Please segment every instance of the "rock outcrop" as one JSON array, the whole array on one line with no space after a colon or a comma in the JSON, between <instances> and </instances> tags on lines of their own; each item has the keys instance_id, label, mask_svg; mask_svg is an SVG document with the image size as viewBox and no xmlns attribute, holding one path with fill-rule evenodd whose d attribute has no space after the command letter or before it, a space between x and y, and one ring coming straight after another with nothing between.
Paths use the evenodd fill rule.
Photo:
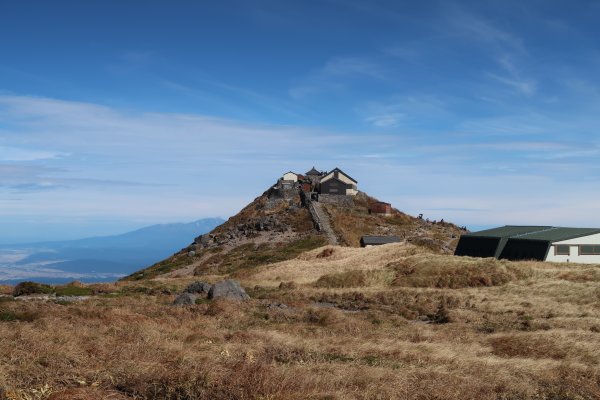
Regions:
<instances>
[{"instance_id":1,"label":"rock outcrop","mask_svg":"<svg viewBox=\"0 0 600 400\"><path fill-rule=\"evenodd\" d=\"M194 305L196 300L198 297L197 295L190 293L182 293L174 300L173 305Z\"/></svg>"},{"instance_id":2,"label":"rock outcrop","mask_svg":"<svg viewBox=\"0 0 600 400\"><path fill-rule=\"evenodd\" d=\"M211 299L223 298L233 300L246 300L250 299L249 295L245 291L240 285L237 281L228 279L214 284L211 288L208 294L208 298Z\"/></svg>"},{"instance_id":3,"label":"rock outcrop","mask_svg":"<svg viewBox=\"0 0 600 400\"><path fill-rule=\"evenodd\" d=\"M207 295L211 289L212 285L204 282L198 281L189 285L184 291L184 293L199 294Z\"/></svg>"}]
</instances>

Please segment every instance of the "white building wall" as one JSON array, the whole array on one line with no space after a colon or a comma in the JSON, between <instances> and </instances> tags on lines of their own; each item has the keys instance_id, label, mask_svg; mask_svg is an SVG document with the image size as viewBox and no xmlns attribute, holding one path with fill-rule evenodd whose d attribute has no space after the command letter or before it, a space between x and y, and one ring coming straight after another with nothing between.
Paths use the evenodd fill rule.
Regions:
<instances>
[{"instance_id":1,"label":"white building wall","mask_svg":"<svg viewBox=\"0 0 600 400\"><path fill-rule=\"evenodd\" d=\"M579 255L579 245L600 245L600 234L595 234L582 237L553 243L549 251L546 261L561 262L585 263L596 264L600 264L600 255ZM570 245L570 255L555 255L555 245Z\"/></svg>"},{"instance_id":2,"label":"white building wall","mask_svg":"<svg viewBox=\"0 0 600 400\"><path fill-rule=\"evenodd\" d=\"M334 176L334 172L332 172L324 176L320 179L321 184L322 183L328 180L333 178Z\"/></svg>"},{"instance_id":3,"label":"white building wall","mask_svg":"<svg viewBox=\"0 0 600 400\"><path fill-rule=\"evenodd\" d=\"M284 174L282 178L283 180L288 181L298 182L298 175L292 172L287 172L289 173Z\"/></svg>"},{"instance_id":4,"label":"white building wall","mask_svg":"<svg viewBox=\"0 0 600 400\"><path fill-rule=\"evenodd\" d=\"M356 183L343 174L344 173L339 173L337 178L346 184L355 185ZM323 177L320 181L322 183L334 177L334 171L332 171L332 172Z\"/></svg>"}]
</instances>

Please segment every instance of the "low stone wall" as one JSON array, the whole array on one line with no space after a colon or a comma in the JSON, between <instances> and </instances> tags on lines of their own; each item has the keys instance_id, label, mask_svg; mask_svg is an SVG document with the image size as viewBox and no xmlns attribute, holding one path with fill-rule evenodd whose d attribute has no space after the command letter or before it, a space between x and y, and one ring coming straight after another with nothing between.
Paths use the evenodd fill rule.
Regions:
<instances>
[{"instance_id":1,"label":"low stone wall","mask_svg":"<svg viewBox=\"0 0 600 400\"><path fill-rule=\"evenodd\" d=\"M312 201L310 201L306 204L308 204L308 209L316 229L319 231L323 230L322 229L322 225L321 218Z\"/></svg>"},{"instance_id":2,"label":"low stone wall","mask_svg":"<svg viewBox=\"0 0 600 400\"><path fill-rule=\"evenodd\" d=\"M332 204L343 207L354 207L354 201L352 196L342 195L318 194L318 201L322 203L328 204Z\"/></svg>"}]
</instances>

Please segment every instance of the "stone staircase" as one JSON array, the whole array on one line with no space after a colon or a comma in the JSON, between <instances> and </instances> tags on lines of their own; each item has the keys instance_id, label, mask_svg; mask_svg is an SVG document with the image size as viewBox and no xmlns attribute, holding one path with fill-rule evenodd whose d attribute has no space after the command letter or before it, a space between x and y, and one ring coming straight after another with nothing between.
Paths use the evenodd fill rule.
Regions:
<instances>
[{"instance_id":1,"label":"stone staircase","mask_svg":"<svg viewBox=\"0 0 600 400\"><path fill-rule=\"evenodd\" d=\"M321 203L314 201L307 201L308 208L318 230L324 232L330 244L335 245L339 245L338 240L336 235L331 226L329 216L325 210L324 211L323 206Z\"/></svg>"}]
</instances>

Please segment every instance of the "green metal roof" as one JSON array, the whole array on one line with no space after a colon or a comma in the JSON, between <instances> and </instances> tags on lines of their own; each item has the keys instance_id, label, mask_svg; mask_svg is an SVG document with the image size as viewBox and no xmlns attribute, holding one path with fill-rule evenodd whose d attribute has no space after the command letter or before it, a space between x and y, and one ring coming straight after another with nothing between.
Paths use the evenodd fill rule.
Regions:
<instances>
[{"instance_id":1,"label":"green metal roof","mask_svg":"<svg viewBox=\"0 0 600 400\"><path fill-rule=\"evenodd\" d=\"M467 234L465 236L492 237L506 239L515 239L538 240L551 242L555 242L572 239L584 236L600 233L600 228L573 228L563 227L541 226L506 226Z\"/></svg>"},{"instance_id":2,"label":"green metal roof","mask_svg":"<svg viewBox=\"0 0 600 400\"><path fill-rule=\"evenodd\" d=\"M538 232L515 236L513 238L533 240L542 240L551 242L555 242L567 240L590 235L600 233L600 229L594 228L576 228L554 227L550 229Z\"/></svg>"},{"instance_id":3,"label":"green metal roof","mask_svg":"<svg viewBox=\"0 0 600 400\"><path fill-rule=\"evenodd\" d=\"M551 226L504 226L503 227L495 228L476 232L472 232L462 236L494 237L495 238L507 238L519 235L536 232L552 228Z\"/></svg>"}]
</instances>

